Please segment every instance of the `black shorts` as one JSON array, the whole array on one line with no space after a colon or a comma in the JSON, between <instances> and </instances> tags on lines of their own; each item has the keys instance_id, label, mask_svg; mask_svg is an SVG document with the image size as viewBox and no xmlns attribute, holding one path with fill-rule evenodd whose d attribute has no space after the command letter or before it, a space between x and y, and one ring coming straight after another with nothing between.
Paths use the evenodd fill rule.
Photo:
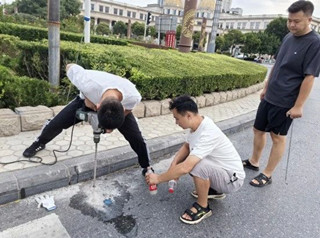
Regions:
<instances>
[{"instance_id":1,"label":"black shorts","mask_svg":"<svg viewBox=\"0 0 320 238\"><path fill-rule=\"evenodd\" d=\"M286 116L287 111L291 110L289 109L291 108L284 108L273 105L264 100L262 100L259 105L257 112L256 117L254 124L254 128L260 131L271 132L272 132L278 135L287 135L287 133L289 129L293 119L290 119L292 118Z\"/></svg>"}]
</instances>

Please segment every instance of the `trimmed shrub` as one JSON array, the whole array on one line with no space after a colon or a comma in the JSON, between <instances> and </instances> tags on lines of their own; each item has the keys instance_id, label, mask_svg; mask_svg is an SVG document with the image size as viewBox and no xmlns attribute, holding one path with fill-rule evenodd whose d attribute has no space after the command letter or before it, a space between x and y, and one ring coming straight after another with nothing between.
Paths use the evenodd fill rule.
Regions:
<instances>
[{"instance_id":1,"label":"trimmed shrub","mask_svg":"<svg viewBox=\"0 0 320 238\"><path fill-rule=\"evenodd\" d=\"M48 28L42 28L30 26L11 23L0 23L0 34L12 35L18 37L22 40L31 41L40 41L48 38ZM108 38L101 36L91 36L89 40L93 43L105 44L118 45L127 45L128 43L123 40ZM66 41L83 42L83 35L76 33L72 33L60 31L60 39Z\"/></svg>"}]
</instances>

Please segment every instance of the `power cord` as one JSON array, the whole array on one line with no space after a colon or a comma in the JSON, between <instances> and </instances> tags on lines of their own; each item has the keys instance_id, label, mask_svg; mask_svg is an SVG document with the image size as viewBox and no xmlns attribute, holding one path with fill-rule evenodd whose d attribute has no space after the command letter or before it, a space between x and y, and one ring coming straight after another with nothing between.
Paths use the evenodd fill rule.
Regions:
<instances>
[{"instance_id":1,"label":"power cord","mask_svg":"<svg viewBox=\"0 0 320 238\"><path fill-rule=\"evenodd\" d=\"M71 132L71 137L69 145L67 149L65 150L55 150L55 149L52 151L54 155L55 159L52 163L44 163L42 158L38 156L34 156L27 159L21 159L10 162L0 162L0 165L7 165L15 163L22 162L38 163L44 165L52 165L56 164L58 159L56 153L56 152L61 153L63 153L69 151L71 147L73 139L74 128L75 126L76 117L75 115L74 121Z\"/></svg>"}]
</instances>

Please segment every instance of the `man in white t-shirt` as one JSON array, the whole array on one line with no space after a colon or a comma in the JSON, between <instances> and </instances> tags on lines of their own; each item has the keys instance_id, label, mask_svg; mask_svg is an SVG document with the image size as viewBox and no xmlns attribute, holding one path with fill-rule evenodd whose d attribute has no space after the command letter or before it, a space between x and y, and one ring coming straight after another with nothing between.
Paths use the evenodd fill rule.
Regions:
<instances>
[{"instance_id":1,"label":"man in white t-shirt","mask_svg":"<svg viewBox=\"0 0 320 238\"><path fill-rule=\"evenodd\" d=\"M81 109L88 111L97 111L99 124L107 133L111 133L114 129L118 129L129 143L133 150L137 153L140 166L143 168L143 174L144 176L149 166L149 155L146 144L142 136L136 120L131 111L141 100L141 96L133 83L126 79L106 72L93 70L87 70L76 64L68 64L66 68L67 75L69 79L79 90L80 94L52 119L48 121L42 129L41 133L33 144L24 151L23 155L26 157L32 157L39 151L44 149L46 144L67 128L81 121L76 116L76 110Z\"/></svg>"},{"instance_id":2,"label":"man in white t-shirt","mask_svg":"<svg viewBox=\"0 0 320 238\"><path fill-rule=\"evenodd\" d=\"M190 194L198 199L193 205L191 209L187 209L180 219L183 223L194 224L198 223L205 218L211 216L212 212L208 204L208 198L215 199L221 199L225 197L225 193L235 192L242 186L245 175L240 156L229 139L226 136L215 124L210 118L201 116L198 112L197 104L188 96L181 96L170 102L170 107L177 124L184 129L190 129L187 140L176 154L167 172L160 174L146 174L146 180L149 185L167 182L173 179L177 179L181 176L190 173L194 181L196 190Z\"/></svg>"}]
</instances>

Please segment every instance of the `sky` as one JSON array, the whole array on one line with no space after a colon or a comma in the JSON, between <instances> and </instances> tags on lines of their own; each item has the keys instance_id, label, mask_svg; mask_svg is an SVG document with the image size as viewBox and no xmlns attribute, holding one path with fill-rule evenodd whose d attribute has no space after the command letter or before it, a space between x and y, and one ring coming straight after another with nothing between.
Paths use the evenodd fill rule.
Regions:
<instances>
[{"instance_id":1,"label":"sky","mask_svg":"<svg viewBox=\"0 0 320 238\"><path fill-rule=\"evenodd\" d=\"M239 7L243 9L243 15L248 15L271 14L287 14L287 9L292 3L296 1L297 0L233 0L232 2L232 6L230 7L236 8L234 7ZM159 2L156 0L114 0L114 1L127 3L131 5L145 6L148 4L153 4ZM320 18L320 1L318 0L311 0L315 7L314 16Z\"/></svg>"}]
</instances>

